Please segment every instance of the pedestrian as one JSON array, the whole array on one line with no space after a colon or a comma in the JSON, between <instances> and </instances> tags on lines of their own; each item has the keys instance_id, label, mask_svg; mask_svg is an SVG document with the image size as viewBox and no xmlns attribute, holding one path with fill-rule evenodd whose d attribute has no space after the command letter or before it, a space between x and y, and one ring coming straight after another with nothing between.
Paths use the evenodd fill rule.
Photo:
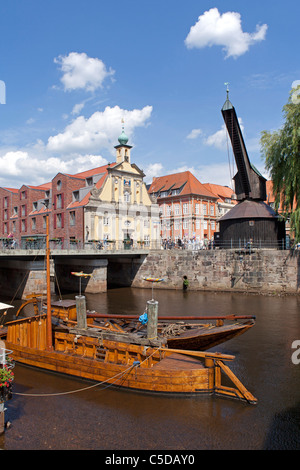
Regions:
<instances>
[{"instance_id":1,"label":"pedestrian","mask_svg":"<svg viewBox=\"0 0 300 470\"><path fill-rule=\"evenodd\" d=\"M184 291L187 290L188 286L189 286L189 282L186 275L184 276L183 277L183 289Z\"/></svg>"}]
</instances>

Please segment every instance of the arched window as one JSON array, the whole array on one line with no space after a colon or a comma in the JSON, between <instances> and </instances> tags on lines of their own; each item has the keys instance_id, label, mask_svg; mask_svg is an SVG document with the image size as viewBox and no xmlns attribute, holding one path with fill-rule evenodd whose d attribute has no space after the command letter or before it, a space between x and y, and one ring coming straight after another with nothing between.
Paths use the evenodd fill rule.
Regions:
<instances>
[{"instance_id":1,"label":"arched window","mask_svg":"<svg viewBox=\"0 0 300 470\"><path fill-rule=\"evenodd\" d=\"M128 191L124 191L124 202L130 202L130 192Z\"/></svg>"}]
</instances>

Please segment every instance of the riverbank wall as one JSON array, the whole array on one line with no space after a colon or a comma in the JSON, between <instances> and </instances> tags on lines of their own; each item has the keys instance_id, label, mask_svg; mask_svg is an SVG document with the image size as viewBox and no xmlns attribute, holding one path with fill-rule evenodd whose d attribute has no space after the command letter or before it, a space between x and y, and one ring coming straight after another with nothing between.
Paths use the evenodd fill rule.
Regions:
<instances>
[{"instance_id":1,"label":"riverbank wall","mask_svg":"<svg viewBox=\"0 0 300 470\"><path fill-rule=\"evenodd\" d=\"M183 276L187 276L189 283L188 290L223 291L269 294L300 294L300 252L292 250L273 250L267 249L241 250L221 250L217 249L196 251L182 250L163 250L152 252L145 258L132 282L132 287L149 287L150 283L144 280L145 277L163 278L164 281L156 284L154 289L182 289Z\"/></svg>"}]
</instances>

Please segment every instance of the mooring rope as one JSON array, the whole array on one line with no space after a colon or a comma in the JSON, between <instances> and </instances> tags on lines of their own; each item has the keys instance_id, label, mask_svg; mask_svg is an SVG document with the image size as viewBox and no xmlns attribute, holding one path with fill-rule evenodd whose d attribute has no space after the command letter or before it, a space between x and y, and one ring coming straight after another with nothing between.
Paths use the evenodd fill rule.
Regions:
<instances>
[{"instance_id":1,"label":"mooring rope","mask_svg":"<svg viewBox=\"0 0 300 470\"><path fill-rule=\"evenodd\" d=\"M91 389L106 383L107 381L112 379L108 379L107 380L100 382L97 383L90 386L75 390L66 392L62 392L45 394L38 394L40 393L35 394L25 393L14 392L11 394L15 395L22 396L47 397L54 396L58 396L72 394L79 392L80 392ZM101 391L106 389L113 385L116 381L120 379L127 373L128 373L134 368L139 366L145 362L161 348L159 348L156 350L143 361L142 362L136 361L136 363L133 363L129 368L124 371L119 373L111 378L116 380L110 383L105 387L102 388Z\"/></svg>"},{"instance_id":2,"label":"mooring rope","mask_svg":"<svg viewBox=\"0 0 300 470\"><path fill-rule=\"evenodd\" d=\"M101 385L107 382L109 379L106 380L101 382L99 382L90 386L75 390L66 392L53 393L45 394L38 394L40 393L34 394L13 392L13 395L24 396L46 397L53 396L66 395L75 393L87 390ZM118 380L118 376L120 376L124 375L132 369L138 365L139 364L134 364L124 371L120 373L115 375L112 379L117 379L113 382L111 384L110 382L108 386L103 388L102 390L103 390L114 384L114 382Z\"/></svg>"}]
</instances>

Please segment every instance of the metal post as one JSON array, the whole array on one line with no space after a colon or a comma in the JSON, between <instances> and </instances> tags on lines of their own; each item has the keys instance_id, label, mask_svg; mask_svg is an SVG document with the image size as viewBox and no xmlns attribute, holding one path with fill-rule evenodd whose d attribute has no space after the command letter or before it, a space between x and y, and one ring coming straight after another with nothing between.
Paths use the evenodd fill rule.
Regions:
<instances>
[{"instance_id":1,"label":"metal post","mask_svg":"<svg viewBox=\"0 0 300 470\"><path fill-rule=\"evenodd\" d=\"M150 339L156 339L157 337L157 332L158 312L158 301L152 299L152 300L147 301L147 314L148 318L147 327L147 338Z\"/></svg>"}]
</instances>

